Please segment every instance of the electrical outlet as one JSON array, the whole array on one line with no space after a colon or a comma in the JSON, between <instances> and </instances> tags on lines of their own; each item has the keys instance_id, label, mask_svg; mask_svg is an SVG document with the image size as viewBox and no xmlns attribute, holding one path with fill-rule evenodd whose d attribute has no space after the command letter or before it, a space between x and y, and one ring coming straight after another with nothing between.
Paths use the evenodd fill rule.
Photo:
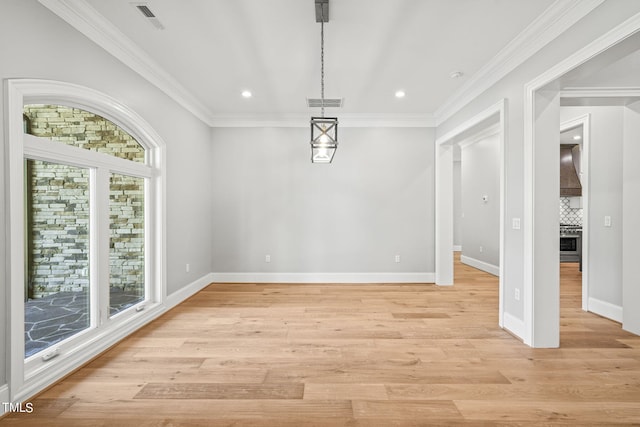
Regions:
<instances>
[{"instance_id":1,"label":"electrical outlet","mask_svg":"<svg viewBox=\"0 0 640 427\"><path fill-rule=\"evenodd\" d=\"M268 253L266 256L265 254L265 261L266 263L270 263L271 261L271 257Z\"/></svg>"},{"instance_id":2,"label":"electrical outlet","mask_svg":"<svg viewBox=\"0 0 640 427\"><path fill-rule=\"evenodd\" d=\"M191 264L187 263L185 269L185 270L187 273L190 272L190 265Z\"/></svg>"},{"instance_id":3,"label":"electrical outlet","mask_svg":"<svg viewBox=\"0 0 640 427\"><path fill-rule=\"evenodd\" d=\"M514 293L514 297L516 301L519 301L520 299L520 290L517 288L515 288Z\"/></svg>"},{"instance_id":4,"label":"electrical outlet","mask_svg":"<svg viewBox=\"0 0 640 427\"><path fill-rule=\"evenodd\" d=\"M612 223L611 222L611 216L605 216L604 219L604 226L607 227L611 227Z\"/></svg>"},{"instance_id":5,"label":"electrical outlet","mask_svg":"<svg viewBox=\"0 0 640 427\"><path fill-rule=\"evenodd\" d=\"M520 218L513 218L512 221L512 228L515 230L519 230L521 227L521 222Z\"/></svg>"},{"instance_id":6,"label":"electrical outlet","mask_svg":"<svg viewBox=\"0 0 640 427\"><path fill-rule=\"evenodd\" d=\"M482 253L483 252L483 248L481 245L479 248L479 252Z\"/></svg>"},{"instance_id":7,"label":"electrical outlet","mask_svg":"<svg viewBox=\"0 0 640 427\"><path fill-rule=\"evenodd\" d=\"M400 255L395 255L395 261L396 263L400 263Z\"/></svg>"}]
</instances>

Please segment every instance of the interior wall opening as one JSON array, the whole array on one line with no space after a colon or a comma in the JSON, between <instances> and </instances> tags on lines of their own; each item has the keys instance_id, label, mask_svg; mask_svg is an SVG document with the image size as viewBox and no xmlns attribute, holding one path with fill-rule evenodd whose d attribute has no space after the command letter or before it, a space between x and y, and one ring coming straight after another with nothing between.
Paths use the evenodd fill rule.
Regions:
<instances>
[{"instance_id":1,"label":"interior wall opening","mask_svg":"<svg viewBox=\"0 0 640 427\"><path fill-rule=\"evenodd\" d=\"M454 172L457 157L462 147L493 137L497 140L497 152L492 152L497 170L497 194L489 196L485 191L476 189L478 194L471 203L477 202L482 207L487 205L491 201L498 211L497 226L495 230L497 244L494 245L494 255L498 261L477 263L474 266L499 276L499 326L503 326L503 293L504 288L502 271L504 263L504 141L504 118L506 102L503 100L436 140L436 285L454 285L454 250L459 249L464 250L464 242L461 249L454 241L454 230L458 225L455 217L456 207L460 201L455 199L454 193L456 193ZM479 253L484 253L480 243L477 248ZM468 262L473 258L467 257Z\"/></svg>"},{"instance_id":2,"label":"interior wall opening","mask_svg":"<svg viewBox=\"0 0 640 427\"><path fill-rule=\"evenodd\" d=\"M525 92L527 97L525 119L525 221L531 222L525 233L525 324L529 325L525 342L535 347L556 347L560 345L559 292L560 283L557 262L559 254L557 228L558 221L545 211L556 197L561 174L551 173L557 161L557 147L561 135L555 130L567 116L562 108L572 107L572 117L590 115L584 134L590 137L590 160L582 164L590 170L586 175L587 197L583 197L583 210L588 220L583 225L583 269L582 308L621 323L624 330L640 330L640 319L626 319L624 313L639 310L638 303L629 296L638 291L625 279L631 275L621 261L628 258L630 250L637 256L636 249L623 243L635 232L625 225L625 213L638 203L638 195L625 190L634 186L624 166L640 160L640 154L632 150L630 141L637 116L627 112L630 104L635 102L640 86L640 76L632 70L640 57L638 28L629 35L629 28L621 28L619 35L614 31L563 62L527 85Z\"/></svg>"}]
</instances>

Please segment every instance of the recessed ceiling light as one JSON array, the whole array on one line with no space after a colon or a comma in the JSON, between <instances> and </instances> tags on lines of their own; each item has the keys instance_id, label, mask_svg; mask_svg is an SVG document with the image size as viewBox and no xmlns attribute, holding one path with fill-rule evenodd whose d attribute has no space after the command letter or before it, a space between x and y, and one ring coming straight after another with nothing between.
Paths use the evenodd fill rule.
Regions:
<instances>
[{"instance_id":1,"label":"recessed ceiling light","mask_svg":"<svg viewBox=\"0 0 640 427\"><path fill-rule=\"evenodd\" d=\"M463 72L459 71L454 71L450 73L450 78L454 79L462 77L464 74Z\"/></svg>"},{"instance_id":2,"label":"recessed ceiling light","mask_svg":"<svg viewBox=\"0 0 640 427\"><path fill-rule=\"evenodd\" d=\"M251 98L252 96L252 92L247 90L245 90L241 93L242 97L247 98Z\"/></svg>"},{"instance_id":3,"label":"recessed ceiling light","mask_svg":"<svg viewBox=\"0 0 640 427\"><path fill-rule=\"evenodd\" d=\"M395 97L398 98L403 98L407 95L406 94L403 90L399 90L395 92Z\"/></svg>"},{"instance_id":4,"label":"recessed ceiling light","mask_svg":"<svg viewBox=\"0 0 640 427\"><path fill-rule=\"evenodd\" d=\"M573 138L575 140L580 140L583 138L579 135L574 135Z\"/></svg>"}]
</instances>

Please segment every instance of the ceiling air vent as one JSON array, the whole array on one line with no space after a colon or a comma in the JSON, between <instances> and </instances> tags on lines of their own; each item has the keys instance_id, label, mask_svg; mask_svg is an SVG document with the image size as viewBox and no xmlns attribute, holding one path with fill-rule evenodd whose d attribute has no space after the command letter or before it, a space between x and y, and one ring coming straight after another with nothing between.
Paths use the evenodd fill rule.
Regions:
<instances>
[{"instance_id":1,"label":"ceiling air vent","mask_svg":"<svg viewBox=\"0 0 640 427\"><path fill-rule=\"evenodd\" d=\"M137 8L142 12L145 17L150 18L154 18L155 16L151 10L145 5L138 5Z\"/></svg>"},{"instance_id":2,"label":"ceiling air vent","mask_svg":"<svg viewBox=\"0 0 640 427\"><path fill-rule=\"evenodd\" d=\"M324 98L324 108L339 108L343 106L343 98ZM307 98L307 103L308 107L313 108L320 108L323 106L322 99L318 98Z\"/></svg>"},{"instance_id":3,"label":"ceiling air vent","mask_svg":"<svg viewBox=\"0 0 640 427\"><path fill-rule=\"evenodd\" d=\"M162 30L165 28L163 25L149 7L147 3L131 3L131 5L135 7L145 18L148 22L152 24L156 29Z\"/></svg>"}]
</instances>

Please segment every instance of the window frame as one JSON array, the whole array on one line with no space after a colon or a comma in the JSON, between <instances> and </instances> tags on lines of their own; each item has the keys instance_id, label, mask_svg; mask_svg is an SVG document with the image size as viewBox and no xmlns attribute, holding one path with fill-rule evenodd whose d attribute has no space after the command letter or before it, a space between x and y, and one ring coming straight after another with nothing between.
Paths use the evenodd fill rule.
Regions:
<instances>
[{"instance_id":1,"label":"window frame","mask_svg":"<svg viewBox=\"0 0 640 427\"><path fill-rule=\"evenodd\" d=\"M18 401L33 394L65 375L153 318L162 311L166 299L165 192L165 144L162 139L145 120L128 107L107 95L92 89L64 82L30 79L9 79L5 84L7 99L5 114L8 182L7 251L8 256L7 293L10 344L7 353L9 364L9 390L12 401ZM91 177L90 251L96 255L90 257L91 285L91 303L94 308L100 303L99 311L91 314L90 328L57 344L49 349L59 348L59 356L46 361L42 361L43 351L24 359L24 268L26 260L24 250L24 230L25 222L24 201L25 179L23 170L25 158L89 168ZM109 178L112 173L134 176L145 179L145 300L135 305L136 309L128 309L113 316L109 316L109 260L108 256L109 228ZM78 108L99 115L116 124L135 138L145 151L145 163L140 163L23 133L23 106L27 104L63 105ZM106 255L95 252L99 246ZM96 197L100 192L107 197Z\"/></svg>"}]
</instances>

